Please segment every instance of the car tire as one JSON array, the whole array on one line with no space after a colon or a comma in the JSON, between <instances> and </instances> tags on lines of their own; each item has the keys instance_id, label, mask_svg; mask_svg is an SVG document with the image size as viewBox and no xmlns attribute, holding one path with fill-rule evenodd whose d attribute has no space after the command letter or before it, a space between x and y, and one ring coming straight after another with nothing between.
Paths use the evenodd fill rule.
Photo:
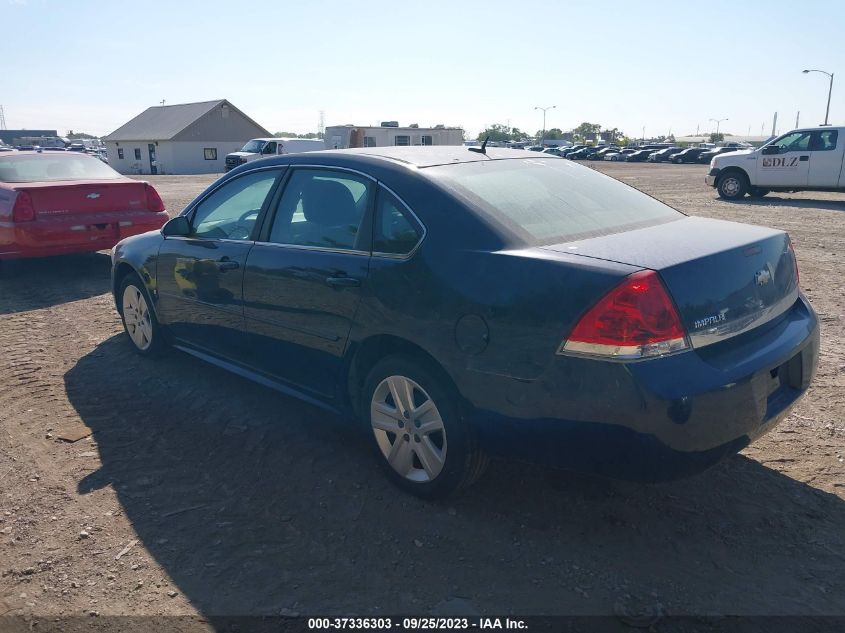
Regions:
<instances>
[{"instance_id":1,"label":"car tire","mask_svg":"<svg viewBox=\"0 0 845 633\"><path fill-rule=\"evenodd\" d=\"M145 285L137 274L129 273L121 282L118 294L118 308L125 331L135 351L143 356L155 356L160 354L166 347L162 331L152 308L152 302Z\"/></svg>"},{"instance_id":2,"label":"car tire","mask_svg":"<svg viewBox=\"0 0 845 633\"><path fill-rule=\"evenodd\" d=\"M481 476L489 460L478 444L477 439L465 417L459 396L453 386L427 363L405 356L389 356L378 362L369 373L365 381L361 401L361 418L369 433L376 458L390 480L400 488L422 498L431 499L445 497L471 485Z\"/></svg>"},{"instance_id":3,"label":"car tire","mask_svg":"<svg viewBox=\"0 0 845 633\"><path fill-rule=\"evenodd\" d=\"M750 187L748 193L749 196L755 198L761 198L771 192L768 190L756 187Z\"/></svg>"},{"instance_id":4,"label":"car tire","mask_svg":"<svg viewBox=\"0 0 845 633\"><path fill-rule=\"evenodd\" d=\"M682 159L678 158L677 158L672 161L676 164L680 164L682 163Z\"/></svg>"},{"instance_id":5,"label":"car tire","mask_svg":"<svg viewBox=\"0 0 845 633\"><path fill-rule=\"evenodd\" d=\"M744 197L750 187L746 176L742 173L738 171L730 171L718 178L717 185L718 194L722 199L731 200L738 200Z\"/></svg>"}]
</instances>

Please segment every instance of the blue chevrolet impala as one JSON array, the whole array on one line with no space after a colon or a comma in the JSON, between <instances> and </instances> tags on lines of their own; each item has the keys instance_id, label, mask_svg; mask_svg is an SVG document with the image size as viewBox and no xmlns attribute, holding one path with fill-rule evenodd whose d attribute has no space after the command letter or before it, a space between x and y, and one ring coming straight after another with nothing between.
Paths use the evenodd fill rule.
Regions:
<instances>
[{"instance_id":1,"label":"blue chevrolet impala","mask_svg":"<svg viewBox=\"0 0 845 633\"><path fill-rule=\"evenodd\" d=\"M737 451L776 425L808 388L817 366L819 331L816 314L800 290L796 258L788 235L778 230L685 215L624 184L572 162L522 151L455 147L401 147L315 152L270 158L245 164L219 179L160 230L122 240L113 250L113 285L116 305L135 350L149 356L171 346L288 394L360 421L385 472L399 486L419 496L436 497L468 485L482 473L489 456L507 456L616 477L653 481L694 473Z\"/></svg>"}]
</instances>

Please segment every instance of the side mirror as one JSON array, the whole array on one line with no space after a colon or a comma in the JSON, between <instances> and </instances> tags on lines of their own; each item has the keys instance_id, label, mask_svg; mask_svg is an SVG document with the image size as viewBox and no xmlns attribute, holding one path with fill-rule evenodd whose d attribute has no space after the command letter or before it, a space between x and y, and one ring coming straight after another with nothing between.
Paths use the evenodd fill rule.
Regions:
<instances>
[{"instance_id":1,"label":"side mirror","mask_svg":"<svg viewBox=\"0 0 845 633\"><path fill-rule=\"evenodd\" d=\"M191 228L187 216L180 215L169 220L162 228L162 233L165 237L170 236L176 236L185 237L190 235Z\"/></svg>"},{"instance_id":2,"label":"side mirror","mask_svg":"<svg viewBox=\"0 0 845 633\"><path fill-rule=\"evenodd\" d=\"M781 151L778 145L768 145L763 148L761 153L764 155L768 155L777 154Z\"/></svg>"}]
</instances>

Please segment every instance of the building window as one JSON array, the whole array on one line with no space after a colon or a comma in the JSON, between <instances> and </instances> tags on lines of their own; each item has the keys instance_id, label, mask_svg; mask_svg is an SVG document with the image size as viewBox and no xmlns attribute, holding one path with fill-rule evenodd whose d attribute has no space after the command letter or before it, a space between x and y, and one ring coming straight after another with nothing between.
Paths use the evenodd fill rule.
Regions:
<instances>
[{"instance_id":1,"label":"building window","mask_svg":"<svg viewBox=\"0 0 845 633\"><path fill-rule=\"evenodd\" d=\"M204 148L204 160L212 160L217 161L217 148Z\"/></svg>"},{"instance_id":2,"label":"building window","mask_svg":"<svg viewBox=\"0 0 845 633\"><path fill-rule=\"evenodd\" d=\"M365 136L363 146L366 147L376 147L376 141L375 137L367 136Z\"/></svg>"},{"instance_id":3,"label":"building window","mask_svg":"<svg viewBox=\"0 0 845 633\"><path fill-rule=\"evenodd\" d=\"M421 145L425 146L429 146L433 145L433 136L429 135L422 135L421 138Z\"/></svg>"},{"instance_id":4,"label":"building window","mask_svg":"<svg viewBox=\"0 0 845 633\"><path fill-rule=\"evenodd\" d=\"M118 159L123 160L124 158L124 149L122 148L118 148L117 151Z\"/></svg>"},{"instance_id":5,"label":"building window","mask_svg":"<svg viewBox=\"0 0 845 633\"><path fill-rule=\"evenodd\" d=\"M410 146L410 136L406 135L397 135L394 139L394 146Z\"/></svg>"},{"instance_id":6,"label":"building window","mask_svg":"<svg viewBox=\"0 0 845 633\"><path fill-rule=\"evenodd\" d=\"M135 148L134 150L134 154L135 160L141 160L141 152L140 148Z\"/></svg>"}]
</instances>

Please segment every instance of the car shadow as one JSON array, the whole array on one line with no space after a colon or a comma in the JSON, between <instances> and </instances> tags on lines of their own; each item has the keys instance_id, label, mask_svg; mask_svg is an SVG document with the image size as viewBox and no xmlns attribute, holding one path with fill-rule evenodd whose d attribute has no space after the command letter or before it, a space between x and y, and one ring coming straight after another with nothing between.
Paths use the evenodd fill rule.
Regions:
<instances>
[{"instance_id":1,"label":"car shadow","mask_svg":"<svg viewBox=\"0 0 845 633\"><path fill-rule=\"evenodd\" d=\"M751 198L747 197L740 200L728 201L734 203L758 206L789 206L799 208L810 208L816 210L822 209L827 210L845 212L845 200L816 199L798 198L788 198L769 194L761 198Z\"/></svg>"},{"instance_id":2,"label":"car shadow","mask_svg":"<svg viewBox=\"0 0 845 633\"><path fill-rule=\"evenodd\" d=\"M83 254L4 261L0 262L0 314L10 314L49 307L88 298L111 291L110 273L111 263L109 254L95 252Z\"/></svg>"},{"instance_id":3,"label":"car shadow","mask_svg":"<svg viewBox=\"0 0 845 633\"><path fill-rule=\"evenodd\" d=\"M512 463L496 463L477 485L445 503L424 502L402 493L389 484L368 451L369 442L349 422L176 352L155 361L137 356L122 335L106 340L64 374L67 396L84 423L91 427L101 466L77 482L81 495L111 486L143 546L208 621L237 615L424 614L612 614L625 600L674 613L845 613L845 504L839 497L820 491L739 455L696 477L661 485L642 485L598 479Z\"/></svg>"}]
</instances>

